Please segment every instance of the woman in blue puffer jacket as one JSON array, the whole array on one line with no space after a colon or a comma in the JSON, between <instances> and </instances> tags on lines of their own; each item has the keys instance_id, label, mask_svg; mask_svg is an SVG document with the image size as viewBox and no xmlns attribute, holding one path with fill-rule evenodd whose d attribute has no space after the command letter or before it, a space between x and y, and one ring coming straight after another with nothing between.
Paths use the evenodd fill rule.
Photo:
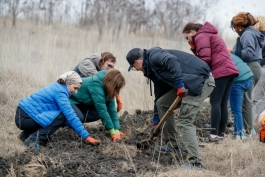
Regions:
<instances>
[{"instance_id":1,"label":"woman in blue puffer jacket","mask_svg":"<svg viewBox=\"0 0 265 177\"><path fill-rule=\"evenodd\" d=\"M65 125L69 126L75 130L81 138L87 142L95 145L100 143L100 141L93 138L90 135L84 127L80 120L77 116L68 99L71 95L77 92L81 85L82 81L80 77L75 71L70 71L58 77L58 80L43 88L28 97L22 99L17 107L15 118L15 123L19 129L23 130L20 135L20 140L24 141L26 146L33 146L36 148L38 148L40 144L45 146L48 141L50 137L56 130Z\"/></svg>"}]
</instances>

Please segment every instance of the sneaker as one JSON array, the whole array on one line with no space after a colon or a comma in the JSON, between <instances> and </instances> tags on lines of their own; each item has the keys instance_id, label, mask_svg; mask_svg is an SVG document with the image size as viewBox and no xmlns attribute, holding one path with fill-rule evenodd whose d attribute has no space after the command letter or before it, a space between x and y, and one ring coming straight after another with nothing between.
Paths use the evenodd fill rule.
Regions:
<instances>
[{"instance_id":1,"label":"sneaker","mask_svg":"<svg viewBox=\"0 0 265 177\"><path fill-rule=\"evenodd\" d=\"M218 136L214 137L210 137L212 136L209 134L208 134L205 139L209 142L219 142L221 138L218 138Z\"/></svg>"},{"instance_id":2,"label":"sneaker","mask_svg":"<svg viewBox=\"0 0 265 177\"><path fill-rule=\"evenodd\" d=\"M188 170L198 169L198 170L203 168L202 164L200 163L195 163L189 162L187 163L186 163L182 165L178 166L180 165L174 165L174 168L180 168Z\"/></svg>"},{"instance_id":3,"label":"sneaker","mask_svg":"<svg viewBox=\"0 0 265 177\"><path fill-rule=\"evenodd\" d=\"M253 128L250 130L252 135L256 135L257 134L254 128Z\"/></svg>"},{"instance_id":4,"label":"sneaker","mask_svg":"<svg viewBox=\"0 0 265 177\"><path fill-rule=\"evenodd\" d=\"M40 145L40 144L34 141L29 137L25 140L24 144L25 146L30 147L34 147L35 149L39 149Z\"/></svg>"},{"instance_id":5,"label":"sneaker","mask_svg":"<svg viewBox=\"0 0 265 177\"><path fill-rule=\"evenodd\" d=\"M176 148L171 148L166 145L165 146L161 146L157 145L155 148L156 151L166 153L175 152L173 153L180 154L182 152L181 149L182 148L174 147Z\"/></svg>"},{"instance_id":6,"label":"sneaker","mask_svg":"<svg viewBox=\"0 0 265 177\"><path fill-rule=\"evenodd\" d=\"M240 137L243 139L247 139L252 137L252 133L250 132L251 133L247 133L245 129L243 129L243 135Z\"/></svg>"},{"instance_id":7,"label":"sneaker","mask_svg":"<svg viewBox=\"0 0 265 177\"><path fill-rule=\"evenodd\" d=\"M211 128L211 125L210 124L206 124L205 123L204 128Z\"/></svg>"}]
</instances>

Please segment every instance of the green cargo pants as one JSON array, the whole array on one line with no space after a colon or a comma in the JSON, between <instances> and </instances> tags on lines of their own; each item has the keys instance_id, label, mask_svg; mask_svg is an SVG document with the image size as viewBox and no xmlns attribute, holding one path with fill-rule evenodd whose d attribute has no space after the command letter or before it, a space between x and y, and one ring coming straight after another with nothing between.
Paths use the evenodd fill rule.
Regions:
<instances>
[{"instance_id":1,"label":"green cargo pants","mask_svg":"<svg viewBox=\"0 0 265 177\"><path fill-rule=\"evenodd\" d=\"M163 135L164 141L172 147L176 147L180 144L179 140L184 144L185 148L188 152L188 158L190 162L195 163L200 163L202 159L199 149L196 134L196 128L193 123L194 123L197 114L202 103L210 94L213 90L215 86L214 79L211 74L207 80L206 78L204 85L202 89L202 94L198 96L192 96L188 95L182 99L179 115L177 119L177 123L173 112L169 115L164 125L163 130ZM161 119L169 108L176 98L176 89L172 89L160 98L156 102L159 118Z\"/></svg>"}]
</instances>

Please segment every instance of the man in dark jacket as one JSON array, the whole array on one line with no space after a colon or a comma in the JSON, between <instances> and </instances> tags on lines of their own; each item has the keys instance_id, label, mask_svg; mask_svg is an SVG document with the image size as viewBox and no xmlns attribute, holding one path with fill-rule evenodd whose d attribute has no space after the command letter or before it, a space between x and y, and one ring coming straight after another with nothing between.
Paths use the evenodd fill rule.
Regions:
<instances>
[{"instance_id":1,"label":"man in dark jacket","mask_svg":"<svg viewBox=\"0 0 265 177\"><path fill-rule=\"evenodd\" d=\"M157 146L156 150L179 153L181 149L178 146L177 140L180 138L179 134L181 134L181 140L188 152L189 163L183 165L184 168L189 168L196 167L201 168L201 157L196 136L196 129L193 123L201 105L205 98L207 98L215 87L214 78L213 78L209 67L206 63L195 56L182 51L162 49L157 47L148 50L144 49L135 48L129 51L126 58L130 66L128 70L129 71L133 68L144 73L144 76L153 81L155 94L155 104L154 115L158 114L158 117L162 118L177 96L182 97L182 101L178 121L178 130L175 120L174 113L170 113L164 126L163 133L164 139L168 146ZM157 124L159 121L157 122L153 122L153 125ZM186 89L188 90L188 94L186 93Z\"/></svg>"}]
</instances>

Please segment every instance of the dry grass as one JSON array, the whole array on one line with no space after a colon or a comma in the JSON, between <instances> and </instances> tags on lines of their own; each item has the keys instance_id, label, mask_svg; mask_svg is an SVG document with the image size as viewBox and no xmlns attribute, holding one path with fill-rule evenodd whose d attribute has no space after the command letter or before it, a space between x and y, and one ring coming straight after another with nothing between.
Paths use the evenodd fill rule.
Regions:
<instances>
[{"instance_id":1,"label":"dry grass","mask_svg":"<svg viewBox=\"0 0 265 177\"><path fill-rule=\"evenodd\" d=\"M188 51L188 46L185 40L174 41L166 40L157 34L152 37L136 36L132 34L123 34L119 39L114 40L111 35L105 32L102 41L96 41L98 37L96 31L87 31L71 26L58 25L54 27L44 26L33 26L27 22L19 21L17 30L7 27L3 27L0 18L0 65L1 69L0 82L0 152L1 156L7 156L24 151L24 145L17 140L17 134L21 131L14 125L14 115L17 104L20 99L31 94L38 89L47 84L55 80L58 75L73 68L79 61L93 53L107 51L114 53L118 60L116 68L120 70L126 79L126 86L122 91L121 95L124 102L124 110L131 112L138 108L148 110L153 108L153 97L150 96L149 85L146 84L146 80L140 72L127 72L128 65L125 56L130 49L136 47L145 48L149 48L153 46L160 46L164 48L170 48ZM208 170L196 171L175 170L169 166L166 173L157 174L161 177L171 176L264 176L265 172L264 166L265 152L264 144L258 142L258 137L242 142L233 141L229 136L223 143L217 144L208 144L202 149L203 162ZM45 174L45 157L39 156L30 164L24 168L30 176L34 176L36 171L40 174ZM9 176L15 176L12 167L9 171ZM129 168L130 164L124 163L124 168ZM142 176L153 176L153 174L146 174ZM123 153L127 153L127 147ZM44 163L40 165L36 161ZM229 46L232 46L230 42Z\"/></svg>"}]
</instances>

